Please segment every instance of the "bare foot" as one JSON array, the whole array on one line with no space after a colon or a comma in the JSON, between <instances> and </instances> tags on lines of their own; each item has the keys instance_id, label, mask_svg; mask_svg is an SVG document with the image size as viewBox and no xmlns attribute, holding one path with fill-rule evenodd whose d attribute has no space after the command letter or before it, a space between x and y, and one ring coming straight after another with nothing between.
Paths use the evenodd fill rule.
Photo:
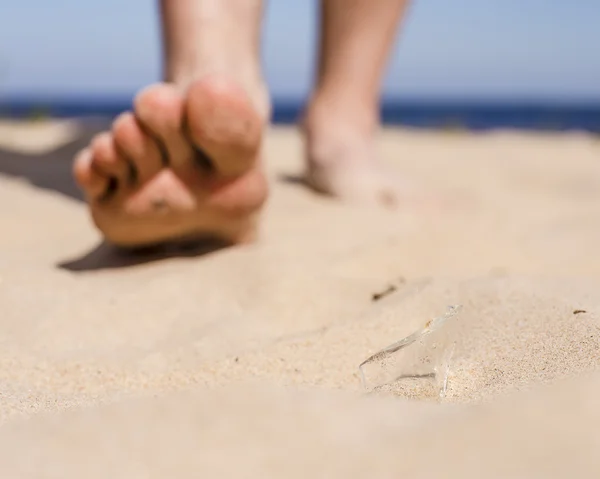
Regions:
<instances>
[{"instance_id":1,"label":"bare foot","mask_svg":"<svg viewBox=\"0 0 600 479\"><path fill-rule=\"evenodd\" d=\"M108 241L119 246L136 247L183 239L215 238L233 243L241 243L253 239L257 228L257 216L267 197L267 182L261 166L261 145L264 122L245 93L236 83L220 77L208 77L192 83L185 95L170 84L156 84L142 91L134 100L134 113L124 113L115 120L111 131L98 135L87 148L80 152L74 161L74 176L87 197L94 222Z\"/></svg>"},{"instance_id":2,"label":"bare foot","mask_svg":"<svg viewBox=\"0 0 600 479\"><path fill-rule=\"evenodd\" d=\"M305 179L308 185L318 192L348 202L377 205L392 208L408 202L420 201L420 192L416 185L402 179L398 173L388 168L379 161L373 128L350 124L346 119L322 118L315 120L309 116L304 123L306 167Z\"/></svg>"}]
</instances>

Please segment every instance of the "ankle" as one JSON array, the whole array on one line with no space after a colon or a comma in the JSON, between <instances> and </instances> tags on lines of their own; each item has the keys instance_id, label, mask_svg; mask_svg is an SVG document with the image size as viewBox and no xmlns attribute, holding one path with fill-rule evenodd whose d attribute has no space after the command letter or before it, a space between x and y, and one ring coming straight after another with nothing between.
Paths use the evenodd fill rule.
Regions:
<instances>
[{"instance_id":1,"label":"ankle","mask_svg":"<svg viewBox=\"0 0 600 479\"><path fill-rule=\"evenodd\" d=\"M301 127L305 138L306 159L309 166L323 166L341 161L349 161L375 157L373 151L377 129L379 125L378 116L378 109L372 105L361 105L354 102L342 102L336 99L319 98L315 97L310 101L303 118Z\"/></svg>"},{"instance_id":2,"label":"ankle","mask_svg":"<svg viewBox=\"0 0 600 479\"><path fill-rule=\"evenodd\" d=\"M375 161L377 157L375 136L374 132L366 132L353 125L319 124L309 123L304 125L304 154L306 166L309 170L337 168L341 167L346 168L352 165L356 166L368 162Z\"/></svg>"},{"instance_id":3,"label":"ankle","mask_svg":"<svg viewBox=\"0 0 600 479\"><path fill-rule=\"evenodd\" d=\"M351 139L357 137L364 139L373 137L379 125L379 113L377 104L370 102L361 102L353 99L335 97L331 95L327 96L316 94L310 101L304 115L303 122L303 129L308 136L334 136Z\"/></svg>"}]
</instances>

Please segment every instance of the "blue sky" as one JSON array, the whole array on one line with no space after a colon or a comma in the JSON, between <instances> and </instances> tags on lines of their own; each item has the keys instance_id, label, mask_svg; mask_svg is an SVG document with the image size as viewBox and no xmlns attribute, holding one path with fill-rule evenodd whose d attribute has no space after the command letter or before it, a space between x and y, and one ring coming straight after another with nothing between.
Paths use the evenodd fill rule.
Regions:
<instances>
[{"instance_id":1,"label":"blue sky","mask_svg":"<svg viewBox=\"0 0 600 479\"><path fill-rule=\"evenodd\" d=\"M449 98L532 98L586 101L600 101L600 0L414 0L402 30L384 82L385 94L391 97ZM19 2L3 1L0 7L0 94L32 93L37 95L100 94L132 94L136 89L160 78L159 27L155 0L23 0ZM302 97L308 92L312 79L316 4L314 0L270 0L265 25L264 59L267 80L275 96Z\"/></svg>"}]
</instances>

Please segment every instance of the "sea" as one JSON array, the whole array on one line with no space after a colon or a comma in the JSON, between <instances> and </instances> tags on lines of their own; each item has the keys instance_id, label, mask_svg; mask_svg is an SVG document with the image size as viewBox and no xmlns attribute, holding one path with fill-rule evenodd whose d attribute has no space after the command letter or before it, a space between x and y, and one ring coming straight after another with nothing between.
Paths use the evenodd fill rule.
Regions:
<instances>
[{"instance_id":1,"label":"sea","mask_svg":"<svg viewBox=\"0 0 600 479\"><path fill-rule=\"evenodd\" d=\"M556 104L540 102L512 101L476 101L385 100L381 102L381 116L384 124L418 128L426 128L458 130L518 129L525 130L578 131L600 134L600 102L595 102L571 104L565 103ZM45 117L91 119L110 119L131 108L131 97L84 97L41 99L24 97L26 98L0 98L0 117L21 118L40 118ZM302 112L302 101L285 99L275 99L272 119L273 123L283 125L296 123Z\"/></svg>"}]
</instances>

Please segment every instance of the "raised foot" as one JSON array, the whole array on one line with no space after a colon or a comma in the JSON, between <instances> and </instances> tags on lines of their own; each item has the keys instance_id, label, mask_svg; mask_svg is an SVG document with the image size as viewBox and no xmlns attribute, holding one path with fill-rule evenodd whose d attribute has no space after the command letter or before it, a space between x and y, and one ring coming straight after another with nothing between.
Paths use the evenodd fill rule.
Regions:
<instances>
[{"instance_id":1,"label":"raised foot","mask_svg":"<svg viewBox=\"0 0 600 479\"><path fill-rule=\"evenodd\" d=\"M134 111L122 114L114 122L111 131L99 134L74 160L74 176L86 195L94 222L109 242L123 247L138 247L174 241L213 238L232 243L240 243L252 240L256 234L258 214L267 197L267 182L261 166L261 146L264 123L244 91L235 82L219 77L208 77L193 83L184 95L170 84L156 84L139 93L134 102Z\"/></svg>"}]
</instances>

